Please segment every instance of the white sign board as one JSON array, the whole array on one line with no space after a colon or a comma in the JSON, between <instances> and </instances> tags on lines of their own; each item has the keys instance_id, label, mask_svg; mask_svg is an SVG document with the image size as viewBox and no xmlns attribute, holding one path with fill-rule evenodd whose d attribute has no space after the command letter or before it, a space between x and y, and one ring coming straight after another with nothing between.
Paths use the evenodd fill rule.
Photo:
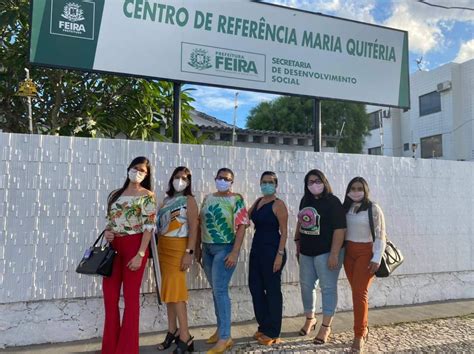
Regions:
<instances>
[{"instance_id":1,"label":"white sign board","mask_svg":"<svg viewBox=\"0 0 474 354\"><path fill-rule=\"evenodd\" d=\"M126 74L146 77L259 91L337 99L409 108L408 32L255 2L204 0L200 1L182 0L155 1L151 0L104 0L100 1L58 0L35 0L33 4L31 61L38 64Z\"/></svg>"}]
</instances>

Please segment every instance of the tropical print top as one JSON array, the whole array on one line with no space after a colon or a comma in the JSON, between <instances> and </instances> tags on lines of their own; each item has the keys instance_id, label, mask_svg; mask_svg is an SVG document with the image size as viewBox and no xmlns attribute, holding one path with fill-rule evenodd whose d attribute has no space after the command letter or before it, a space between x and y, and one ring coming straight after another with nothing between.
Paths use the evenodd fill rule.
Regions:
<instances>
[{"instance_id":1,"label":"tropical print top","mask_svg":"<svg viewBox=\"0 0 474 354\"><path fill-rule=\"evenodd\" d=\"M169 197L164 200L163 205L158 212L157 221L157 231L159 236L174 237L188 237L187 201L187 196L180 194L173 197Z\"/></svg>"},{"instance_id":2,"label":"tropical print top","mask_svg":"<svg viewBox=\"0 0 474 354\"><path fill-rule=\"evenodd\" d=\"M156 202L153 195L146 195L142 196L121 196L112 204L108 219L107 229L119 234L130 235L144 232L146 230L152 232L154 231L156 220Z\"/></svg>"},{"instance_id":3,"label":"tropical print top","mask_svg":"<svg viewBox=\"0 0 474 354\"><path fill-rule=\"evenodd\" d=\"M202 204L200 216L201 220L201 235L203 243L222 244L227 244L234 243L235 239L235 233L239 225L249 225L249 216L242 197L240 195L222 196L217 196L210 194L205 199Z\"/></svg>"}]
</instances>

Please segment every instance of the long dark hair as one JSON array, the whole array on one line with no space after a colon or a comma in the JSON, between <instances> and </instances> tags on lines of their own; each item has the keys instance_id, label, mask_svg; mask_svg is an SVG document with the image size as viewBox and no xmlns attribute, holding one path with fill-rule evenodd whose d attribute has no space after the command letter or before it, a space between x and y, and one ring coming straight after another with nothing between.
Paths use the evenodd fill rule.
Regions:
<instances>
[{"instance_id":1,"label":"long dark hair","mask_svg":"<svg viewBox=\"0 0 474 354\"><path fill-rule=\"evenodd\" d=\"M347 213L350 209L351 205L355 202L350 198L348 196L349 193L353 184L357 182L359 182L363 185L364 193L364 197L362 201L361 200L361 205L356 212L356 213L367 210L370 207L371 203L369 192L369 187L367 181L362 177L354 177L349 183L346 189L346 192L344 200L343 207L346 212Z\"/></svg>"},{"instance_id":2,"label":"long dark hair","mask_svg":"<svg viewBox=\"0 0 474 354\"><path fill-rule=\"evenodd\" d=\"M192 177L191 172L187 167L183 166L176 167L172 174L168 184L168 189L166 193L169 197L173 197L176 192L176 191L173 185L173 181L176 175L180 172L184 172L186 175L188 182L188 183L187 187L183 190L183 195L188 196L193 196L192 191Z\"/></svg>"},{"instance_id":3,"label":"long dark hair","mask_svg":"<svg viewBox=\"0 0 474 354\"><path fill-rule=\"evenodd\" d=\"M129 185L130 181L128 177L128 171L137 164L141 164L145 163L147 168L147 174L143 181L139 184L144 188L152 192L152 183L151 185L152 175L151 166L150 161L145 157L141 156L133 159L127 169L127 177L122 187L119 189L113 191L109 194L107 204L108 204L107 209L107 214L109 214L111 209L112 204L119 198Z\"/></svg>"},{"instance_id":4,"label":"long dark hair","mask_svg":"<svg viewBox=\"0 0 474 354\"><path fill-rule=\"evenodd\" d=\"M317 176L322 182L324 185L324 189L322 193L320 195L321 199L333 193L332 189L326 177L323 172L317 169L313 169L308 172L305 176L304 181L304 195L300 203L300 208L304 205L308 204L310 200L314 199L313 195L308 188L307 184L310 176L313 175Z\"/></svg>"}]
</instances>

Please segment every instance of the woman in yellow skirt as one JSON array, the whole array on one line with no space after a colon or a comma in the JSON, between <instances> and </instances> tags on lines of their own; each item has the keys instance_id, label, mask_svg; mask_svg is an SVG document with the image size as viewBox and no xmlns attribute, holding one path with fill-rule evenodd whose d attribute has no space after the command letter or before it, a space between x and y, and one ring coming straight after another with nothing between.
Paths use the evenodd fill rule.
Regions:
<instances>
[{"instance_id":1,"label":"woman in yellow skirt","mask_svg":"<svg viewBox=\"0 0 474 354\"><path fill-rule=\"evenodd\" d=\"M169 181L167 196L159 210L157 219L158 245L158 254L162 281L161 288L162 301L167 304L168 324L168 332L164 341L158 346L158 350L164 350L170 347L172 343L176 341L177 347L172 353L181 353L194 350L193 338L189 332L187 316L187 309L188 291L186 283L186 272L193 260L198 228L198 207L192 192L191 173L188 168L181 166L175 169ZM179 321L179 329L176 322Z\"/></svg>"}]
</instances>

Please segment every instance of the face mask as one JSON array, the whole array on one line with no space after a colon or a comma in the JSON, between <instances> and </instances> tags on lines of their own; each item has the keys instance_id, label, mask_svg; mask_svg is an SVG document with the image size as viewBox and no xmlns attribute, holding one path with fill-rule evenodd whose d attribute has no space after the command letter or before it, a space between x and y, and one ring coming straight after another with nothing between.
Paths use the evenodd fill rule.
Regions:
<instances>
[{"instance_id":1,"label":"face mask","mask_svg":"<svg viewBox=\"0 0 474 354\"><path fill-rule=\"evenodd\" d=\"M275 194L276 190L276 186L274 184L270 183L263 183L259 186L261 187L261 193L265 196L267 196Z\"/></svg>"},{"instance_id":2,"label":"face mask","mask_svg":"<svg viewBox=\"0 0 474 354\"><path fill-rule=\"evenodd\" d=\"M137 183L141 183L145 178L146 177L146 173L144 172L138 171L135 169L130 169L128 172L128 176L131 182Z\"/></svg>"},{"instance_id":3,"label":"face mask","mask_svg":"<svg viewBox=\"0 0 474 354\"><path fill-rule=\"evenodd\" d=\"M364 198L365 194L363 191L359 191L355 192L351 191L346 195L355 202L359 202Z\"/></svg>"},{"instance_id":4,"label":"face mask","mask_svg":"<svg viewBox=\"0 0 474 354\"><path fill-rule=\"evenodd\" d=\"M188 185L188 183L180 178L176 179L174 179L172 183L173 183L173 186L176 192L182 192Z\"/></svg>"},{"instance_id":5,"label":"face mask","mask_svg":"<svg viewBox=\"0 0 474 354\"><path fill-rule=\"evenodd\" d=\"M315 183L309 186L308 187L309 190L313 195L317 195L316 196L322 193L324 189L324 184L317 184Z\"/></svg>"},{"instance_id":6,"label":"face mask","mask_svg":"<svg viewBox=\"0 0 474 354\"><path fill-rule=\"evenodd\" d=\"M226 181L221 179L217 179L215 180L216 188L219 192L225 192L229 190L231 186L232 182L230 181Z\"/></svg>"}]
</instances>

